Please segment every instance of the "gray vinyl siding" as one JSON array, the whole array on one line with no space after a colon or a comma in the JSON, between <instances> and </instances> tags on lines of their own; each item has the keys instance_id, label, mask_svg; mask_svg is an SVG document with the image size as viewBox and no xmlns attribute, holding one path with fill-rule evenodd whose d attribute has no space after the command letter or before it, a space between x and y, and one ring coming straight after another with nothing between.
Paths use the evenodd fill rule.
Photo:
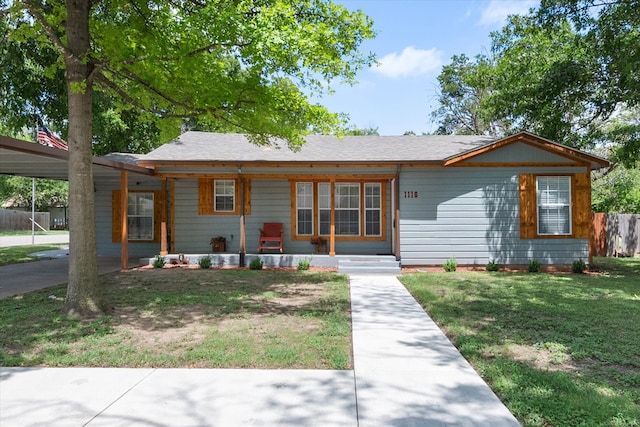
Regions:
<instances>
[{"instance_id":1,"label":"gray vinyl siding","mask_svg":"<svg viewBox=\"0 0 640 427\"><path fill-rule=\"evenodd\" d=\"M474 157L466 161L466 163L484 163L489 162L494 163L511 163L515 162L542 163L566 163L570 161L565 157L537 148L525 143L513 143Z\"/></svg>"},{"instance_id":2,"label":"gray vinyl siding","mask_svg":"<svg viewBox=\"0 0 640 427\"><path fill-rule=\"evenodd\" d=\"M440 265L453 256L459 264L484 265L490 260L505 264L527 264L531 258L545 264L569 264L578 258L588 259L588 239L520 239L519 220L519 196L518 177L520 173L551 173L584 172L584 168L504 168L446 168L402 169L400 183L400 224L401 260L403 265ZM404 198L405 192L418 192L418 198Z\"/></svg>"},{"instance_id":3,"label":"gray vinyl siding","mask_svg":"<svg viewBox=\"0 0 640 427\"><path fill-rule=\"evenodd\" d=\"M198 215L198 184L196 179L178 179L175 184L175 246L173 252L194 253L211 253L210 238L220 236L227 238L227 252L239 252L240 244L240 220L238 215ZM288 179L252 179L251 184L251 214L245 216L246 244L246 253L257 253L259 230L265 222L282 222L284 229L284 249L285 253L312 254L314 249L309 239L295 240L291 239L291 187ZM336 254L370 254L389 253L391 249L390 192L389 184L387 184L387 241L336 241Z\"/></svg>"}]
</instances>

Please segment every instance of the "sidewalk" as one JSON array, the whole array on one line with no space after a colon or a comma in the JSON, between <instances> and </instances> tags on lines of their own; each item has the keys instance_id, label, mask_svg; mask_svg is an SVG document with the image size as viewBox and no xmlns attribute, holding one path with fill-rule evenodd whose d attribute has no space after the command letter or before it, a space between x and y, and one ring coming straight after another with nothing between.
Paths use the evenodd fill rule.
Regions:
<instances>
[{"instance_id":1,"label":"sidewalk","mask_svg":"<svg viewBox=\"0 0 640 427\"><path fill-rule=\"evenodd\" d=\"M36 235L32 237L31 235L3 236L0 236L0 247L17 246L22 246L31 245L33 240L36 245L49 244L64 244L69 242L69 236L68 232L63 234Z\"/></svg>"},{"instance_id":2,"label":"sidewalk","mask_svg":"<svg viewBox=\"0 0 640 427\"><path fill-rule=\"evenodd\" d=\"M396 278L392 276L351 276L354 371L194 369L12 368L0 368L0 425L6 426L230 426L377 426L519 426L518 422L452 345Z\"/></svg>"}]
</instances>

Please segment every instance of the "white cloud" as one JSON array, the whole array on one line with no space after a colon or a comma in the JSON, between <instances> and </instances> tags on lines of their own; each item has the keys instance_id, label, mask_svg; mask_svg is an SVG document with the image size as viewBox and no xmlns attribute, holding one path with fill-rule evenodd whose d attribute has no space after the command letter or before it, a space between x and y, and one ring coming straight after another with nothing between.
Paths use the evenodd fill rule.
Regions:
<instances>
[{"instance_id":1,"label":"white cloud","mask_svg":"<svg viewBox=\"0 0 640 427\"><path fill-rule=\"evenodd\" d=\"M506 1L502 0L492 0L486 8L482 12L480 23L483 25L491 26L495 25L500 26L504 24L507 16L517 14L527 14L530 8L539 5L539 0L510 0Z\"/></svg>"},{"instance_id":2,"label":"white cloud","mask_svg":"<svg viewBox=\"0 0 640 427\"><path fill-rule=\"evenodd\" d=\"M399 55L395 52L385 55L379 61L380 64L372 70L387 77L394 78L422 75L438 69L443 65L442 52L434 48L429 50L417 49L412 46L407 46Z\"/></svg>"}]
</instances>

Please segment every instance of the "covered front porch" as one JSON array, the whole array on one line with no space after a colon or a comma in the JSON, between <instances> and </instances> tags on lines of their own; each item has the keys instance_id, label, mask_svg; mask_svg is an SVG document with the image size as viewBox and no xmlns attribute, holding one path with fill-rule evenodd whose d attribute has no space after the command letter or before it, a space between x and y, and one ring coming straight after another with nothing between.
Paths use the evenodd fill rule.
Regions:
<instances>
[{"instance_id":1,"label":"covered front porch","mask_svg":"<svg viewBox=\"0 0 640 427\"><path fill-rule=\"evenodd\" d=\"M233 253L171 253L163 256L166 265L185 266L191 266L198 265L200 259L204 257L211 258L211 268L236 268L247 267L256 259L260 259L265 267L272 268L296 268L300 262L308 261L312 267L336 269L339 273L350 274L358 273L363 274L399 274L401 270L401 265L394 255L352 255L305 254L251 253L247 254ZM141 265L152 265L155 257L141 259Z\"/></svg>"}]
</instances>

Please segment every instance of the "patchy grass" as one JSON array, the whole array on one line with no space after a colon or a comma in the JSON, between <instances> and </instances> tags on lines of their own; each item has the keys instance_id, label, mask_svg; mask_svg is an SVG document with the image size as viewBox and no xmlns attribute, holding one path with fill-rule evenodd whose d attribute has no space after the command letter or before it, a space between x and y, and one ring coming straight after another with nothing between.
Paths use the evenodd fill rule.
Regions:
<instances>
[{"instance_id":1,"label":"patchy grass","mask_svg":"<svg viewBox=\"0 0 640 427\"><path fill-rule=\"evenodd\" d=\"M27 245L25 246L20 246L0 247L0 266L13 264L39 261L49 259L45 257L29 257L28 254L44 251L53 250L57 250L61 248L61 245Z\"/></svg>"},{"instance_id":2,"label":"patchy grass","mask_svg":"<svg viewBox=\"0 0 640 427\"><path fill-rule=\"evenodd\" d=\"M65 287L50 288L0 301L0 366L87 366L112 367L285 368L346 369L352 366L350 343L351 336L347 280L344 276L321 272L221 270L154 269L114 273L102 277L102 287L106 301L110 303L108 316L84 321L60 315Z\"/></svg>"},{"instance_id":3,"label":"patchy grass","mask_svg":"<svg viewBox=\"0 0 640 427\"><path fill-rule=\"evenodd\" d=\"M583 275L573 274L446 273L421 273L402 276L401 280L524 426L640 426L640 259L599 259L595 262L600 273Z\"/></svg>"},{"instance_id":4,"label":"patchy grass","mask_svg":"<svg viewBox=\"0 0 640 427\"><path fill-rule=\"evenodd\" d=\"M32 235L31 230L5 230L0 232L0 237L5 236L17 236ZM69 234L69 230L58 230L42 231L38 229L35 231L35 235L60 235Z\"/></svg>"}]
</instances>

